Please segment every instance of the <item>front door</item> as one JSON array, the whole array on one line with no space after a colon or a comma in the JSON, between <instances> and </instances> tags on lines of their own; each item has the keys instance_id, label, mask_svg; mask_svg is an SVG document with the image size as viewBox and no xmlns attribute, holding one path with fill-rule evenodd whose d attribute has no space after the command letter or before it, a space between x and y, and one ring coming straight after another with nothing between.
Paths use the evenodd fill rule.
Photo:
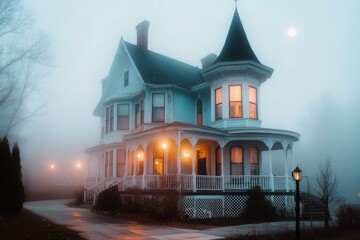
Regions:
<instances>
[{"instance_id":1,"label":"front door","mask_svg":"<svg viewBox=\"0 0 360 240\"><path fill-rule=\"evenodd\" d=\"M197 151L197 175L207 175L206 164L206 151L202 149Z\"/></svg>"}]
</instances>

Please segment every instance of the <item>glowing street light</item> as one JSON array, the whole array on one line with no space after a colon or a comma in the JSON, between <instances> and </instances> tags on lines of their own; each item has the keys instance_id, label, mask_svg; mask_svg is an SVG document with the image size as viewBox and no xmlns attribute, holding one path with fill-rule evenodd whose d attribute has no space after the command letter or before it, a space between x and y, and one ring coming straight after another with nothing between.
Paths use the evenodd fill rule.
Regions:
<instances>
[{"instance_id":1,"label":"glowing street light","mask_svg":"<svg viewBox=\"0 0 360 240\"><path fill-rule=\"evenodd\" d=\"M55 169L55 165L53 164L51 164L50 167L51 170Z\"/></svg>"},{"instance_id":2,"label":"glowing street light","mask_svg":"<svg viewBox=\"0 0 360 240\"><path fill-rule=\"evenodd\" d=\"M302 172L298 166L293 170L292 174L294 181L295 179L296 185L296 195L295 193L296 201L295 211L296 213L296 240L300 240L300 202L299 181L300 183L302 176Z\"/></svg>"},{"instance_id":3,"label":"glowing street light","mask_svg":"<svg viewBox=\"0 0 360 240\"><path fill-rule=\"evenodd\" d=\"M79 161L76 165L76 168L79 168L77 169L81 168L81 163Z\"/></svg>"}]
</instances>

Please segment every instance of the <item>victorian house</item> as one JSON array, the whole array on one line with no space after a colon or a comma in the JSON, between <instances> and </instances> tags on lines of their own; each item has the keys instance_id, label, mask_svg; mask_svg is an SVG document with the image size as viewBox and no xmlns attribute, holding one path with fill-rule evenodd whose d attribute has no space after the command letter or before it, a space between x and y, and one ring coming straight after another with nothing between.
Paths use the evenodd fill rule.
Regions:
<instances>
[{"instance_id":1,"label":"victorian house","mask_svg":"<svg viewBox=\"0 0 360 240\"><path fill-rule=\"evenodd\" d=\"M273 69L261 63L250 46L237 10L235 10L223 48L219 55L211 54L201 60L203 65L201 69L157 53L148 49L148 37L149 21L144 21L137 25L137 44L133 44L121 39L108 76L102 80L102 95L93 113L100 119L101 140L98 145L87 149L88 157L88 174L85 186L86 199L96 198L97 194L112 185L118 185L120 192L136 188L148 193L152 191L174 189L182 192L182 206L189 216L195 218L207 217L238 216L243 209L247 190L258 185L268 196L278 208L292 205L293 198L288 197L293 191L293 184L290 171L292 159L293 143L299 140L299 134L291 131L265 128L261 128L261 85L271 77ZM282 163L282 174L273 175L273 160L275 150Z\"/></svg>"}]
</instances>

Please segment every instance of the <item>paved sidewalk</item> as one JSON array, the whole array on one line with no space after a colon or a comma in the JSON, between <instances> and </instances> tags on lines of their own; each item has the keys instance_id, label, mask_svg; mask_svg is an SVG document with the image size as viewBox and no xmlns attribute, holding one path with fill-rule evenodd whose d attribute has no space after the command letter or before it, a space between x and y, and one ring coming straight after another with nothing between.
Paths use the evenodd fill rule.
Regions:
<instances>
[{"instance_id":1,"label":"paved sidewalk","mask_svg":"<svg viewBox=\"0 0 360 240\"><path fill-rule=\"evenodd\" d=\"M115 239L169 239L173 240L180 239L197 239L202 240L221 239L229 236L266 233L290 230L295 230L295 222L279 222L255 224L215 228L204 230L194 230L173 228L161 225L146 225L126 220L116 219L112 217L99 215L92 212L88 209L66 207L66 204L71 200L52 200L50 201L26 202L24 205L25 208L37 214L45 217L58 224L66 226L73 230L78 231L85 238L90 240ZM320 226L320 222L313 222L314 227ZM301 223L308 225L311 223Z\"/></svg>"}]
</instances>

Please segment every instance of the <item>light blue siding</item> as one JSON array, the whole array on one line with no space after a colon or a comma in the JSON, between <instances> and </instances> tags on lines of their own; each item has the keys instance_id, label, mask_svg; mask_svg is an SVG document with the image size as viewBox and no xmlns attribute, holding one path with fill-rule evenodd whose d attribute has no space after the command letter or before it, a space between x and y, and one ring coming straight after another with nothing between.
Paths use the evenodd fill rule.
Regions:
<instances>
[{"instance_id":1,"label":"light blue siding","mask_svg":"<svg viewBox=\"0 0 360 240\"><path fill-rule=\"evenodd\" d=\"M191 94L178 91L174 91L173 98L174 98L173 121L180 122L182 122L192 124L196 124L196 101L195 97Z\"/></svg>"}]
</instances>

